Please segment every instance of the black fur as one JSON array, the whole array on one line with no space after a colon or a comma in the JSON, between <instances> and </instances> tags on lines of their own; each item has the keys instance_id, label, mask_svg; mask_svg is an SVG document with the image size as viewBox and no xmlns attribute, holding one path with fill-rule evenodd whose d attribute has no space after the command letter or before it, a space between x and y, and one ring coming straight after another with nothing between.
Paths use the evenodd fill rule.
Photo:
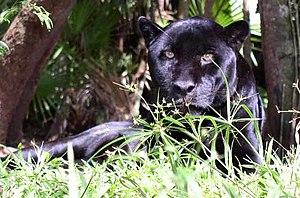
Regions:
<instances>
[{"instance_id":1,"label":"black fur","mask_svg":"<svg viewBox=\"0 0 300 198\"><path fill-rule=\"evenodd\" d=\"M260 97L256 89L256 84L255 79L250 67L238 52L249 33L249 29L248 24L244 21L235 22L224 28L211 20L201 17L190 18L174 22L165 28L162 28L143 17L140 17L139 22L140 28L144 36L146 44L149 50L149 68L154 85L154 89L159 88L159 95L170 101L173 99L181 112L196 115L206 114L210 115L214 114L213 109L219 112L223 117L227 118L226 99L226 87L224 77L225 74L229 87L231 101L237 100L242 97L244 98L242 102L250 109L254 117L263 119L258 124L262 133L264 129L265 117L263 105ZM258 150L258 140L253 124L246 124L249 122L241 122L234 125L242 131L243 135L248 139L252 146L239 134L236 138L230 137L233 143L234 165L247 163L245 159L250 159L260 164L260 158L253 149ZM248 112L241 108L234 118L249 118ZM223 142L221 134L217 141L217 149L219 153L223 153ZM154 101L157 97L154 91L152 95ZM189 104L188 108L186 105L187 101ZM201 152L200 156L205 156Z\"/></svg>"},{"instance_id":2,"label":"black fur","mask_svg":"<svg viewBox=\"0 0 300 198\"><path fill-rule=\"evenodd\" d=\"M153 83L153 89L150 93L150 103L156 101L158 87L160 96L165 98L170 101L172 98L182 113L190 113L194 115L212 114L211 108L215 109L225 117L227 116L226 107L226 89L223 71L228 81L231 101L243 97L243 103L247 105L252 112L254 117L263 119L259 123L259 127L263 132L265 116L261 99L256 90L256 85L253 73L248 65L238 52L247 36L249 32L249 28L247 23L243 21L236 22L224 28L212 21L208 19L200 17L190 18L174 22L164 28L158 26L144 17L139 17L139 26L147 47L149 51L148 56L149 67ZM72 142L76 158L88 159L90 157L108 142L112 141L118 137L139 132L139 130L128 130L133 123L127 122L113 122L101 125L97 128L93 128L83 133L76 136L54 142L46 143L42 149L50 152L54 157L61 156L66 150L68 142ZM232 137L233 145L233 152L236 166L239 160L242 164L247 162L243 159L249 157L256 162L260 163L259 157L249 144L239 134L236 141ZM258 141L253 124L248 124L241 122L235 126L240 129L256 150L258 149ZM249 118L248 114L242 108L236 115L237 118ZM222 136L217 141L217 148L219 152L223 152ZM32 148L23 150L25 158L30 152L34 159L36 156ZM135 147L136 142L130 146ZM98 133L104 130L108 132ZM186 102L190 104L186 107ZM108 128L104 127L108 124ZM202 152L200 156L204 156Z\"/></svg>"}]
</instances>

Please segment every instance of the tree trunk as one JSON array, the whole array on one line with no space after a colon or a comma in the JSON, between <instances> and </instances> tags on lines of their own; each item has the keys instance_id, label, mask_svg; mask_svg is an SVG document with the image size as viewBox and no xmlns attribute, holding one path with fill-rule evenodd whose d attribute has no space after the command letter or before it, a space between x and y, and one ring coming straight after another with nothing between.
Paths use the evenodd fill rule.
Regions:
<instances>
[{"instance_id":1,"label":"tree trunk","mask_svg":"<svg viewBox=\"0 0 300 198\"><path fill-rule=\"evenodd\" d=\"M252 67L251 54L251 47L252 43L251 45L250 35L245 41L243 47L243 53L244 57L248 64ZM250 11L249 13L250 1L252 0L243 0L243 10L244 20L248 22L250 26Z\"/></svg>"},{"instance_id":2,"label":"tree trunk","mask_svg":"<svg viewBox=\"0 0 300 198\"><path fill-rule=\"evenodd\" d=\"M204 16L208 18L213 19L212 12L213 5L215 1L216 0L206 0L205 3L204 12Z\"/></svg>"},{"instance_id":3,"label":"tree trunk","mask_svg":"<svg viewBox=\"0 0 300 198\"><path fill-rule=\"evenodd\" d=\"M17 16L4 36L3 41L10 47L10 52L0 59L0 77L1 81L0 86L0 143L10 143L20 141L22 134L22 122L28 110L29 104L39 81L39 78L42 71L54 48L64 24L76 0L54 1L56 0L30 0L29 3L44 7L47 11L51 13L51 18L55 27L49 32L45 27L42 27L40 22L36 15L31 12L28 7L24 7Z\"/></svg>"},{"instance_id":4,"label":"tree trunk","mask_svg":"<svg viewBox=\"0 0 300 198\"><path fill-rule=\"evenodd\" d=\"M188 17L189 6L190 0L181 0L179 1L178 10L178 18L182 18L180 19Z\"/></svg>"},{"instance_id":5,"label":"tree trunk","mask_svg":"<svg viewBox=\"0 0 300 198\"><path fill-rule=\"evenodd\" d=\"M292 118L292 114L288 113L284 113L278 114L277 107L282 110L289 110L293 109L293 101L295 101L295 94L293 94L292 84L299 78L298 74L299 70L298 61L298 48L297 43L299 36L294 29L295 23L298 19L294 21L289 3L287 3L292 1L279 0L275 1L271 0L260 0L260 8L262 28L262 41L264 61L265 67L266 85L268 96L268 110L269 130L269 134L281 143L285 148L289 148L290 145L294 143L294 136L295 130L289 122Z\"/></svg>"}]
</instances>

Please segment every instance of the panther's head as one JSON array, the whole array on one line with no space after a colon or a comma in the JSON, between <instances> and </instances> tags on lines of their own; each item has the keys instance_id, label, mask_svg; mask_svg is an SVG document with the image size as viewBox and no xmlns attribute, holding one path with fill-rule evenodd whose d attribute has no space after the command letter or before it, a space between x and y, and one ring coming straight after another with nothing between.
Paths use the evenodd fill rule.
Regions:
<instances>
[{"instance_id":1,"label":"panther's head","mask_svg":"<svg viewBox=\"0 0 300 198\"><path fill-rule=\"evenodd\" d=\"M249 29L248 24L244 21L235 22L226 27L222 27L213 21L202 17L196 17L176 21L163 28L143 17L139 17L139 26L145 40L146 45L149 49L148 58L150 73L153 81L160 89L160 94L169 100L174 99L176 105L186 112L189 111L195 114L199 114L209 107L218 107L222 105L226 102L226 91L225 76L228 82L230 93L232 95L236 88L238 80L237 73L237 58L239 49L249 33ZM188 104L189 109L185 108L186 104Z\"/></svg>"}]
</instances>

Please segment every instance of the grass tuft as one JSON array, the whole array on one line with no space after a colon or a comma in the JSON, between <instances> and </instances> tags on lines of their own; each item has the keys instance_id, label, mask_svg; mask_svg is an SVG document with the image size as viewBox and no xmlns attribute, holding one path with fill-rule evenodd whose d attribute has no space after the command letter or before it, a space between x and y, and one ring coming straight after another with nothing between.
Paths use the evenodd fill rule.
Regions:
<instances>
[{"instance_id":1,"label":"grass tuft","mask_svg":"<svg viewBox=\"0 0 300 198\"><path fill-rule=\"evenodd\" d=\"M49 162L49 154L41 152L37 149L39 157L37 162L31 161L27 162L23 159L15 157L16 169L12 170L7 170L8 160L0 162L0 193L2 197L209 197L273 197L300 197L300 148L298 144L288 152L282 160L273 149L274 140L270 140L266 145L260 145L259 154L262 158L262 165L249 162L248 166L255 169L255 173L247 174L242 169L233 167L231 154L232 146L229 142L229 134L240 133L234 126L235 122L245 121L254 123L258 120L253 117L248 108L238 102L228 104L228 110L231 114L230 119L226 119L221 116L215 117L207 115L193 116L189 114L182 116L177 108L163 100L161 104L153 104L154 110L151 115L155 118L153 124L139 118L134 119L136 124L144 126L144 131L131 137L141 139L138 149L130 155L120 148L110 152L106 152L107 160L100 164L90 160L81 165L74 163L71 146L68 150L68 160L57 158ZM224 140L225 154L221 155L216 152L216 138L221 131L225 131ZM242 107L248 114L250 119L235 119L234 115ZM228 170L228 174L221 173L216 167L216 163L221 163ZM202 159L198 154L202 149L206 154L206 160ZM189 138L177 139L173 138L175 133ZM211 140L211 147L207 149L205 142ZM259 135L258 127L256 127L257 133ZM145 147L148 143L151 147Z\"/></svg>"},{"instance_id":2,"label":"grass tuft","mask_svg":"<svg viewBox=\"0 0 300 198\"><path fill-rule=\"evenodd\" d=\"M229 177L225 177L218 172L211 164L212 159L202 161L199 157L183 153L181 147L172 145L150 149L151 153L140 150L130 155L119 149L108 154L108 160L101 164L92 161L83 165L74 164L71 156L67 161L61 158L50 161L44 161L40 160L40 163L26 162L22 159L17 159L20 166L17 169L11 170L6 169L7 162L0 162L0 187L2 197L65 197L69 196L76 197L191 197L293 197L300 197L300 150L298 146L286 155L284 160L281 160L277 154L271 150L273 140L267 146L264 155L264 165L255 165L257 171L253 174L247 174L239 171L239 177L232 175ZM69 148L68 153L72 152ZM65 168L66 163L69 167Z\"/></svg>"}]
</instances>

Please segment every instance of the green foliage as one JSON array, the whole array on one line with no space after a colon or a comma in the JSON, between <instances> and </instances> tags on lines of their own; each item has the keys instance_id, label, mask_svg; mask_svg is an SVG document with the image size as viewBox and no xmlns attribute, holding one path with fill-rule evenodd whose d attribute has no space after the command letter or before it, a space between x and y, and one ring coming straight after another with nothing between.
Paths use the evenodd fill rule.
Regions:
<instances>
[{"instance_id":1,"label":"green foliage","mask_svg":"<svg viewBox=\"0 0 300 198\"><path fill-rule=\"evenodd\" d=\"M97 2L90 0L80 0L74 7L55 51L42 75L41 80L32 104L32 111L37 118L42 116L44 123L54 118L53 112L59 111L62 114L68 114L66 101L70 90L75 90L71 92L75 95L77 91L87 89L86 93L97 76L95 70L101 71L101 75L112 74L116 77L123 72L125 67L120 70L120 67L127 66L133 62L127 62L125 66L121 55L116 50L114 46L112 48L113 40L113 33L116 29L116 26L122 17L118 10L119 6L116 2L105 1Z\"/></svg>"},{"instance_id":2,"label":"green foliage","mask_svg":"<svg viewBox=\"0 0 300 198\"><path fill-rule=\"evenodd\" d=\"M153 106L155 111L151 111L155 122L150 123L138 118L135 121L137 125L142 125L145 129L141 132L128 137L121 147L132 140L140 139L140 146L134 151L132 155L128 155L124 150L117 148L113 151L106 151L107 160L100 164L96 163L91 159L81 165L75 164L71 146L68 147L68 162L59 157L49 162L49 154L41 152L38 147L36 151L40 157L37 162L27 162L13 155L17 168L9 171L5 168L10 159L0 162L0 186L2 190L1 195L5 197L17 197L21 196L30 197L63 197L67 196L84 197L212 197L300 197L300 191L300 149L299 145L287 153L283 160L273 150L273 139L263 148L262 142L259 152L262 162L262 166L250 161L247 166L256 169L255 173L247 174L239 167L232 166L231 146L228 137L232 133L240 134L233 124L240 121L253 123L257 121L246 106L242 104L243 98L238 101L232 101L227 103L230 115L227 115L228 119L221 116L215 117L207 115L193 116L189 114L182 115L173 103L168 103L164 100L160 103L146 105ZM216 151L215 138L221 131L225 132L224 137L224 143L225 155L219 155ZM250 118L246 119L235 119L235 113L242 108L247 112ZM189 137L189 141L185 139L181 141L174 139L174 133L183 134ZM216 167L216 162L222 163L227 170L227 174L220 172ZM123 86L124 89L139 94L138 89L134 86ZM208 159L202 159L198 154L201 149L205 149ZM204 143L208 140L213 142L211 148L206 148ZM151 141L153 146L145 149L144 144L148 145ZM211 126L203 125L205 121L211 122ZM118 139L106 146L108 146L119 140ZM66 163L69 168L63 168ZM99 152L106 149L102 148Z\"/></svg>"},{"instance_id":3,"label":"green foliage","mask_svg":"<svg viewBox=\"0 0 300 198\"><path fill-rule=\"evenodd\" d=\"M12 20L20 10L22 6L23 6L25 1L19 1L5 0L0 3L0 11L1 9L0 18L0 25L3 25L5 23L10 24ZM3 34L2 30L1 33L2 34Z\"/></svg>"},{"instance_id":4,"label":"green foliage","mask_svg":"<svg viewBox=\"0 0 300 198\"><path fill-rule=\"evenodd\" d=\"M231 1L216 0L214 4L212 9L212 13L216 22L224 26L226 26L235 21L244 19L243 18L242 5L242 1L235 0Z\"/></svg>"},{"instance_id":5,"label":"green foliage","mask_svg":"<svg viewBox=\"0 0 300 198\"><path fill-rule=\"evenodd\" d=\"M4 27L10 24L12 20L21 9L22 7L27 6L39 19L42 25L46 24L46 28L50 31L53 27L53 23L50 17L50 13L46 11L43 7L31 4L24 0L22 1L18 1L6 0L1 2L0 3L0 11L1 9L0 18L0 26ZM9 48L5 42L1 41L0 42L0 57L1 57L10 50L9 49ZM7 27L0 30L0 38L2 38L4 33L3 30L6 30Z\"/></svg>"},{"instance_id":6,"label":"green foliage","mask_svg":"<svg viewBox=\"0 0 300 198\"><path fill-rule=\"evenodd\" d=\"M159 1L154 3L137 1L132 0L128 1L105 1L79 0L74 7L63 32L55 53L57 56L53 55L43 74L34 100L32 104L31 115L42 118L44 123L54 118L53 113L57 112L67 114L65 106L69 106L66 103L66 93L71 89L77 92L86 88L90 88L94 79L99 77L95 73L101 73L102 76L112 76L112 79L106 79L109 81L115 81L116 77L122 78L123 81L130 82L131 75L137 72L139 56L138 52L139 48L130 44L126 43L126 47L131 52L122 54L117 48L120 27L126 29L125 40L138 32L133 32L135 24L135 16L146 14L155 15L155 10L159 5ZM236 1L219 1L215 1L212 13L222 25L226 25L231 22L242 18L242 8L240 3ZM197 15L203 13L205 1L191 1L190 8L190 16ZM41 15L50 16L41 11Z\"/></svg>"},{"instance_id":7,"label":"green foliage","mask_svg":"<svg viewBox=\"0 0 300 198\"><path fill-rule=\"evenodd\" d=\"M9 51L9 47L7 46L5 42L1 41L0 42L0 58L2 56Z\"/></svg>"},{"instance_id":8,"label":"green foliage","mask_svg":"<svg viewBox=\"0 0 300 198\"><path fill-rule=\"evenodd\" d=\"M163 101L162 103L152 104L155 110L152 114L155 120L152 124L137 118L136 122L145 127L144 132L131 138L141 139L141 147L147 142L154 142L154 146L147 149L147 154L143 149L139 149L130 156L120 149L105 153L110 157L102 164L94 163L92 159L82 166L74 163L71 149L67 149L69 161L59 158L49 161L49 154L37 151L40 156L37 162L26 162L22 159L15 158L17 169L13 170L6 170L7 161L0 162L0 194L4 197L66 197L71 195L83 197L197 197L300 197L300 159L299 146L289 152L283 160L273 151L273 140L266 144L266 148L260 147L259 154L263 159L263 165L251 164L250 166L256 169L256 173L248 175L242 172L240 168L234 168L232 164L231 147L228 143L228 135L232 133L240 133L233 124L240 121L256 122L248 108L237 101L227 103L228 113L228 120L222 117L181 115L176 106ZM75 87L79 88L84 86L87 78L91 77L90 69L96 66L108 72L120 74L132 64L127 55L123 55L119 62L119 56L111 47L114 28L120 20L127 19L135 1L105 1L97 2L80 0L73 11L61 40L44 73L33 104L36 112L41 112L44 120L48 120L52 111L62 104L61 96L66 89ZM213 14L219 23L226 25L235 20L241 19L241 9L227 1L215 1ZM221 131L226 131L224 141L225 155L221 156L216 151L214 141L211 148L206 148L204 142L212 136L212 142ZM191 0L190 15L198 15L203 12L204 3ZM10 10L0 14L0 20L4 23L10 22L16 11ZM247 120L235 119L234 114L242 107L251 117ZM51 27L51 22L46 20L50 15L43 10L37 9L40 17L47 27ZM171 137L171 133L185 134L190 140L179 141ZM222 163L229 170L227 175L220 173L216 167L216 162ZM202 149L207 151L207 160L201 159L197 153ZM212 127L203 127L204 122L212 122ZM124 87L136 93L140 93L136 88ZM10 1L5 0L0 3L0 8ZM172 114L167 114L165 110L172 108ZM65 164L70 165L66 169Z\"/></svg>"},{"instance_id":9,"label":"green foliage","mask_svg":"<svg viewBox=\"0 0 300 198\"><path fill-rule=\"evenodd\" d=\"M38 162L26 162L21 159L17 159L17 169L13 170L7 170L6 167L7 162L0 162L0 184L2 197L62 197L74 195L80 197L196 197L300 197L300 168L299 159L300 155L299 148L296 148L286 155L285 161L282 161L277 154L272 151L273 141L269 142L264 153L264 165L255 165L256 173L249 175L238 170L239 177L232 175L222 175L213 167L211 158L204 161L197 157L188 156L182 152L183 147L178 146L172 147L161 141L161 146L150 150L149 157L145 152L141 150L129 156L123 150L119 149L113 152L107 152L108 159L102 164L92 162L81 165L74 164L70 154L68 161L58 158L49 162L49 156L45 153L41 153ZM68 168L63 168L63 164L69 164Z\"/></svg>"},{"instance_id":10,"label":"green foliage","mask_svg":"<svg viewBox=\"0 0 300 198\"><path fill-rule=\"evenodd\" d=\"M68 152L68 162L59 157L49 162L49 154L41 152L38 147L36 151L40 157L37 162L27 162L20 158L14 157L17 169L9 170L5 169L9 159L0 163L0 178L1 196L6 197L63 197L67 196L84 197L207 197L300 197L300 191L300 163L300 146L289 151L283 160L272 150L274 142L272 139L260 153L263 164L259 165L254 163L247 165L257 170L252 174L246 174L239 168L232 167L230 152L231 148L225 135L224 143L225 147L225 155L221 156L216 153L214 145L210 148L205 148L204 143L206 139L212 137L212 141L221 130L230 133L239 133L232 124L241 120L225 119L221 117L181 115L176 107L163 101L162 104L153 104L155 110L152 113L155 119L154 123L148 123L140 119L136 120L137 124L143 125L146 129L141 133L135 134L125 141L124 144L134 139L141 139L139 148L131 156L121 149L106 152L107 160L101 165L90 160L82 165L74 164L73 151L69 145ZM216 167L215 162L225 158L223 165L228 169L228 174L221 173ZM191 139L179 141L171 137L170 133L183 133ZM241 108L248 109L238 103L230 103L231 119L236 111ZM207 153L207 159L203 159L198 156L199 149L205 149ZM149 147L147 151L142 147L150 140L155 142L153 147ZM206 120L213 124L209 127L203 127L202 123ZM138 93L137 88L127 86L126 89ZM174 107L173 113L167 114L165 110ZM255 122L255 118L250 118L248 122ZM65 164L68 164L68 168L63 168Z\"/></svg>"},{"instance_id":11,"label":"green foliage","mask_svg":"<svg viewBox=\"0 0 300 198\"><path fill-rule=\"evenodd\" d=\"M212 19L223 26L226 26L235 21L244 19L243 18L242 3L242 1L235 0L229 1L219 0L215 0L211 11L212 15ZM191 1L189 9L189 16L200 16L204 14L205 1L191 0Z\"/></svg>"},{"instance_id":12,"label":"green foliage","mask_svg":"<svg viewBox=\"0 0 300 198\"><path fill-rule=\"evenodd\" d=\"M78 47L79 42L80 44L80 49L84 56L93 56L95 59L99 54L99 53L107 48L112 35L112 31L114 30L115 26L120 19L120 14L117 9L114 3L104 1L104 2L95 3L94 1L86 1L80 0L73 9L70 17L68 21L68 29L65 31L69 33L66 38L69 40L71 45Z\"/></svg>"},{"instance_id":13,"label":"green foliage","mask_svg":"<svg viewBox=\"0 0 300 198\"><path fill-rule=\"evenodd\" d=\"M15 4L11 5L12 1L10 0L7 0L0 2L0 11L1 9L0 16L0 39L1 37L2 39L5 29L6 31L7 25L9 25L11 21L18 12L23 3L22 2L24 1L13 3ZM0 42L0 58L4 55L9 51L9 48L5 42L1 41Z\"/></svg>"},{"instance_id":14,"label":"green foliage","mask_svg":"<svg viewBox=\"0 0 300 198\"><path fill-rule=\"evenodd\" d=\"M200 16L204 14L205 1L191 0L189 8L189 16Z\"/></svg>"},{"instance_id":15,"label":"green foliage","mask_svg":"<svg viewBox=\"0 0 300 198\"><path fill-rule=\"evenodd\" d=\"M32 104L32 108L34 115L37 119L42 118L44 123L54 118L53 112L59 108L64 105L65 96L68 89L72 90L72 87L79 87L81 81L82 83L84 72L84 67L80 67L73 58L76 57L76 53L74 49L71 49L64 43L59 42L57 47L54 52L48 64L46 70L42 74L40 79L40 83L36 91ZM77 75L82 72L80 76Z\"/></svg>"},{"instance_id":16,"label":"green foliage","mask_svg":"<svg viewBox=\"0 0 300 198\"><path fill-rule=\"evenodd\" d=\"M34 4L29 3L25 6L29 6L28 7L32 13L36 15L39 19L40 20L42 27L44 24L49 32L53 27L53 23L50 17L50 13L41 6L38 6Z\"/></svg>"}]
</instances>

